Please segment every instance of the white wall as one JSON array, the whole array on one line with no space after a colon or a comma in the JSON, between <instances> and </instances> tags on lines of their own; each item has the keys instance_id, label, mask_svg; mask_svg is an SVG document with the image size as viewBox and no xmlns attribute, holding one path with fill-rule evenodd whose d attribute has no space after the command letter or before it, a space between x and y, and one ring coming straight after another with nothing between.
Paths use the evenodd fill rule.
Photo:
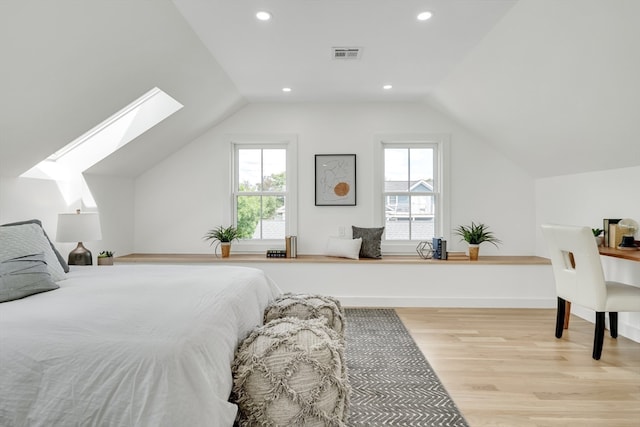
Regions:
<instances>
[{"instance_id":1,"label":"white wall","mask_svg":"<svg viewBox=\"0 0 640 427\"><path fill-rule=\"evenodd\" d=\"M375 226L373 220L374 138L378 134L427 133L448 133L451 137L450 182L451 214L450 223L453 227L472 220L487 223L504 242L499 253L507 255L533 254L535 249L533 179L486 143L470 134L465 129L423 104L404 103L364 104L250 104L135 180L135 252L202 253L212 250L201 239L206 230L231 221L230 196L230 134L294 134L298 136L299 200L299 225L298 229L299 253L323 254L328 235L337 235L339 226ZM357 157L357 207L315 207L314 202L313 162L315 153L355 153ZM453 238L448 241L450 250L465 250L463 245ZM490 244L481 248L484 254L498 253Z\"/></svg>"},{"instance_id":2,"label":"white wall","mask_svg":"<svg viewBox=\"0 0 640 427\"><path fill-rule=\"evenodd\" d=\"M48 235L64 258L76 245L76 243L56 243L57 213L73 212L81 207L79 200L69 207L55 181L26 178L0 178L0 224L31 219L39 219ZM133 180L129 178L85 176L96 202L100 215L103 240L94 242L83 242L93 255L95 264L98 253L102 250L110 250L122 255L133 251Z\"/></svg>"},{"instance_id":3,"label":"white wall","mask_svg":"<svg viewBox=\"0 0 640 427\"><path fill-rule=\"evenodd\" d=\"M536 217L536 254L546 257L547 253L540 229L540 224L549 223L584 225L593 228L602 228L602 218L631 218L640 222L640 191L638 186L640 173L640 166L633 167L540 179L535 181ZM602 257L606 279L624 281L640 286L640 263L606 257ZM640 313L619 313L619 333L640 342ZM592 321L594 317L593 313L574 306L572 312Z\"/></svg>"}]
</instances>

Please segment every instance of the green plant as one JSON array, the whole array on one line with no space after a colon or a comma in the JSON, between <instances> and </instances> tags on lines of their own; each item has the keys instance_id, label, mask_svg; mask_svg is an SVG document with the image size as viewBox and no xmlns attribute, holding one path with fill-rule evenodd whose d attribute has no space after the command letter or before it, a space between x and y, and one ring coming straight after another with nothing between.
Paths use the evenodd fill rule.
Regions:
<instances>
[{"instance_id":1,"label":"green plant","mask_svg":"<svg viewBox=\"0 0 640 427\"><path fill-rule=\"evenodd\" d=\"M470 244L480 244L484 242L490 243L497 247L502 242L490 231L488 231L488 226L481 223L479 225L472 222L470 226L465 226L463 225L459 226L453 231L465 241Z\"/></svg>"},{"instance_id":2,"label":"green plant","mask_svg":"<svg viewBox=\"0 0 640 427\"><path fill-rule=\"evenodd\" d=\"M114 257L113 256L114 252L110 251L101 251L98 256L100 258Z\"/></svg>"},{"instance_id":3,"label":"green plant","mask_svg":"<svg viewBox=\"0 0 640 427\"><path fill-rule=\"evenodd\" d=\"M604 230L599 228L593 228L592 230L594 237L598 237Z\"/></svg>"},{"instance_id":4,"label":"green plant","mask_svg":"<svg viewBox=\"0 0 640 427\"><path fill-rule=\"evenodd\" d=\"M208 231L203 238L205 240L209 240L211 241L210 245L213 245L216 241L221 243L226 242L231 242L239 238L239 234L237 228L233 226L225 227L219 226L216 228Z\"/></svg>"}]
</instances>

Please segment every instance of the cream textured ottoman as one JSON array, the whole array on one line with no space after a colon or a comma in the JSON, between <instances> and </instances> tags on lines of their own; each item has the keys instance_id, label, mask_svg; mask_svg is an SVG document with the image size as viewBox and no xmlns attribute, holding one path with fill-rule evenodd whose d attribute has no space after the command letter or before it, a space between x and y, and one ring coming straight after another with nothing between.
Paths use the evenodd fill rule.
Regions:
<instances>
[{"instance_id":1,"label":"cream textured ottoman","mask_svg":"<svg viewBox=\"0 0 640 427\"><path fill-rule=\"evenodd\" d=\"M344 356L344 346L336 333L326 326L323 319L304 320L288 317L274 320L255 330L243 342L237 352L232 369L234 381L231 401L239 405L237 421L240 426L325 426L346 427L349 393Z\"/></svg>"},{"instance_id":2,"label":"cream textured ottoman","mask_svg":"<svg viewBox=\"0 0 640 427\"><path fill-rule=\"evenodd\" d=\"M266 308L264 314L264 322L265 324L272 320L287 317L295 317L301 319L305 319L326 318L328 326L335 331L342 337L344 330L344 312L339 301L332 297L308 294L298 294L286 293L269 304Z\"/></svg>"}]
</instances>

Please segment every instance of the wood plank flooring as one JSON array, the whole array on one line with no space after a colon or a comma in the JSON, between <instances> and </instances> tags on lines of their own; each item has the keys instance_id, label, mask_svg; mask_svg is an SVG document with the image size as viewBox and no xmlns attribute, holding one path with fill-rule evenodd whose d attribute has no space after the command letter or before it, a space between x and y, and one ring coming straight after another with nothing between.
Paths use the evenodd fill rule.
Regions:
<instances>
[{"instance_id":1,"label":"wood plank flooring","mask_svg":"<svg viewBox=\"0 0 640 427\"><path fill-rule=\"evenodd\" d=\"M572 315L570 327L559 341L554 335L555 310L541 309L476 309L436 308L397 308L397 312L467 420L472 427L493 426L518 427L640 427L640 344L622 337L615 340L606 333L601 361L591 359L594 325L580 318Z\"/></svg>"}]
</instances>

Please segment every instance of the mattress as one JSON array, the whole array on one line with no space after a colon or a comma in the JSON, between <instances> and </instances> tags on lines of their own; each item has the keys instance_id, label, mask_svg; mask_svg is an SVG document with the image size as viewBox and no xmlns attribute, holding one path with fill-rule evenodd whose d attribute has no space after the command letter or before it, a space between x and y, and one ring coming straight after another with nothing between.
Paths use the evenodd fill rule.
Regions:
<instances>
[{"instance_id":1,"label":"mattress","mask_svg":"<svg viewBox=\"0 0 640 427\"><path fill-rule=\"evenodd\" d=\"M278 287L260 270L242 267L177 265L118 265L107 267L73 267L66 279L58 282L59 289L0 304L0 426L232 426L237 409L228 399L232 384L231 366L235 349L254 327L261 324L264 307L280 293Z\"/></svg>"}]
</instances>

